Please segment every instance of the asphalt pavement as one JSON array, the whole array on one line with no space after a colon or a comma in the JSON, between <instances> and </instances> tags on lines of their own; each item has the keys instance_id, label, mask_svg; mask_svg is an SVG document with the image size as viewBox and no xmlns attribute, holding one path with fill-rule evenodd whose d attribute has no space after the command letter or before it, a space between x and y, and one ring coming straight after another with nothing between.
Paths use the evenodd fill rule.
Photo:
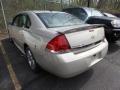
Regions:
<instances>
[{"instance_id":1,"label":"asphalt pavement","mask_svg":"<svg viewBox=\"0 0 120 90\"><path fill-rule=\"evenodd\" d=\"M43 70L44 69L40 69L40 72L37 74L33 73L30 69L27 63L25 58L19 50L12 44L7 40L9 39L6 39L1 41L7 54L12 65L12 66L17 78L19 81L22 87L22 90L120 90L120 41L110 44L109 49L109 51L107 55L102 61L98 63L89 70L75 77L67 79L60 78ZM2 68L0 63L0 67L2 70L5 66L4 60L1 56L3 55L0 52L0 60L3 65ZM9 83L11 83L12 83L9 76L9 73L6 73L6 74L9 79ZM14 88L13 87L13 85L11 84L8 88ZM5 69L3 73L7 71L6 69ZM4 81L4 79L6 78L2 77ZM14 89L10 89L12 90L14 90ZM4 84L6 84L5 82Z\"/></svg>"},{"instance_id":2,"label":"asphalt pavement","mask_svg":"<svg viewBox=\"0 0 120 90\"><path fill-rule=\"evenodd\" d=\"M1 49L0 50L0 90L14 90L14 86L13 85L8 71L7 68L5 61L3 57L3 55Z\"/></svg>"}]
</instances>

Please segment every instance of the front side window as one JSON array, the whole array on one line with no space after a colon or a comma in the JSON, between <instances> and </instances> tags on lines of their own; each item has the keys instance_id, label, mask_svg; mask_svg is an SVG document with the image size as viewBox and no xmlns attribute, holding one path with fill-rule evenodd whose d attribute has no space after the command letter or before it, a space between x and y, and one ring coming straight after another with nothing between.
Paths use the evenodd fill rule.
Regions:
<instances>
[{"instance_id":1,"label":"front side window","mask_svg":"<svg viewBox=\"0 0 120 90\"><path fill-rule=\"evenodd\" d=\"M72 15L67 13L61 13L57 12L59 13L36 13L40 20L41 18L42 22L46 25L46 27L50 28L59 27L71 26L75 25L79 25L83 24L83 21Z\"/></svg>"}]
</instances>

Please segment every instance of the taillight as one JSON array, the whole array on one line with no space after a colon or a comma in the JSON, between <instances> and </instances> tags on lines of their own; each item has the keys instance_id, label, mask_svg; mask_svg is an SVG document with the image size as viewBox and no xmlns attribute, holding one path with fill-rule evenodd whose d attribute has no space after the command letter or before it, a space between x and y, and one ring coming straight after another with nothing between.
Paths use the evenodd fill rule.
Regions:
<instances>
[{"instance_id":1,"label":"taillight","mask_svg":"<svg viewBox=\"0 0 120 90\"><path fill-rule=\"evenodd\" d=\"M57 36L54 38L48 43L46 48L51 51L64 51L70 49L70 46L65 36L66 35L60 35L58 36Z\"/></svg>"}]
</instances>

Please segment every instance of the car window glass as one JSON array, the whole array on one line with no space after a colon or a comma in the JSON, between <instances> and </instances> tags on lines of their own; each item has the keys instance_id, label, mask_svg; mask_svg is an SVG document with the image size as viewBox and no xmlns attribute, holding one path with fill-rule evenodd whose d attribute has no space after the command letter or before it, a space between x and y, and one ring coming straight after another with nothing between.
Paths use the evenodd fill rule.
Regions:
<instances>
[{"instance_id":1,"label":"car window glass","mask_svg":"<svg viewBox=\"0 0 120 90\"><path fill-rule=\"evenodd\" d=\"M93 9L90 10L91 16L104 16L100 11Z\"/></svg>"},{"instance_id":2,"label":"car window glass","mask_svg":"<svg viewBox=\"0 0 120 90\"><path fill-rule=\"evenodd\" d=\"M13 20L12 25L17 26L18 26L19 18L19 16L16 16Z\"/></svg>"},{"instance_id":3,"label":"car window glass","mask_svg":"<svg viewBox=\"0 0 120 90\"><path fill-rule=\"evenodd\" d=\"M87 13L82 9L78 9L77 11L80 18L81 19L84 21L87 17Z\"/></svg>"},{"instance_id":4,"label":"car window glass","mask_svg":"<svg viewBox=\"0 0 120 90\"><path fill-rule=\"evenodd\" d=\"M30 28L31 24L31 23L30 19L28 15L26 15L26 22L25 26L26 28Z\"/></svg>"},{"instance_id":5,"label":"car window glass","mask_svg":"<svg viewBox=\"0 0 120 90\"><path fill-rule=\"evenodd\" d=\"M20 15L16 16L13 20L12 25L16 26L21 27L29 28L31 26L31 22L29 16L27 15Z\"/></svg>"},{"instance_id":6,"label":"car window glass","mask_svg":"<svg viewBox=\"0 0 120 90\"><path fill-rule=\"evenodd\" d=\"M78 17L82 20L84 21L87 17L87 13L83 10L78 8L79 9L73 9L71 10L71 14L72 14Z\"/></svg>"},{"instance_id":7,"label":"car window glass","mask_svg":"<svg viewBox=\"0 0 120 90\"><path fill-rule=\"evenodd\" d=\"M20 15L18 22L18 26L20 27L24 27L26 22L26 16L24 15Z\"/></svg>"}]
</instances>

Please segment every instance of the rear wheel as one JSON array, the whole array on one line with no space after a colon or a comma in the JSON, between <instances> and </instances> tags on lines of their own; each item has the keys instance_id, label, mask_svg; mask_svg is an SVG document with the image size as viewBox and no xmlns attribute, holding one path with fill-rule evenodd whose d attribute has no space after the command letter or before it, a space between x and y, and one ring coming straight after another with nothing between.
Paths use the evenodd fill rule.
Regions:
<instances>
[{"instance_id":1,"label":"rear wheel","mask_svg":"<svg viewBox=\"0 0 120 90\"><path fill-rule=\"evenodd\" d=\"M25 50L27 61L29 65L33 72L38 72L38 66L35 60L35 58L34 58L32 53L30 49L27 47Z\"/></svg>"},{"instance_id":2,"label":"rear wheel","mask_svg":"<svg viewBox=\"0 0 120 90\"><path fill-rule=\"evenodd\" d=\"M116 33L115 33L110 29L105 29L105 35L108 41L108 42L113 43L115 43L119 38Z\"/></svg>"},{"instance_id":3,"label":"rear wheel","mask_svg":"<svg viewBox=\"0 0 120 90\"><path fill-rule=\"evenodd\" d=\"M107 40L111 43L115 43L118 39L119 41L119 37L114 35L113 33Z\"/></svg>"},{"instance_id":4,"label":"rear wheel","mask_svg":"<svg viewBox=\"0 0 120 90\"><path fill-rule=\"evenodd\" d=\"M120 38L120 34L119 34L116 32L112 33L114 34L114 37L113 37L115 41L119 40Z\"/></svg>"}]
</instances>

